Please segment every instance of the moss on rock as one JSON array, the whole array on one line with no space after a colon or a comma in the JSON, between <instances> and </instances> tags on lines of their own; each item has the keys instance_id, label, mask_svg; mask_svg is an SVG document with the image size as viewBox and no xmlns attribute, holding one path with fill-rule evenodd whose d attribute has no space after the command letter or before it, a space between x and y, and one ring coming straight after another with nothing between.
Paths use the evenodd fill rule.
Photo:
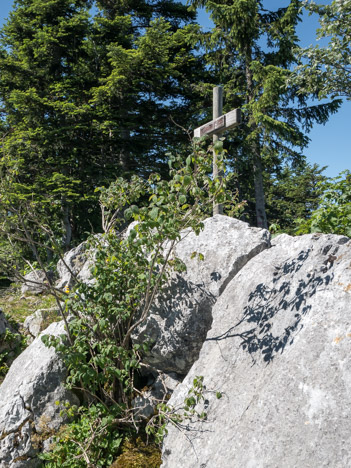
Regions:
<instances>
[{"instance_id":1,"label":"moss on rock","mask_svg":"<svg viewBox=\"0 0 351 468\"><path fill-rule=\"evenodd\" d=\"M122 453L112 465L110 468L159 468L161 464L161 452L159 447L154 444L147 445L140 437L133 439L126 439L123 444L122 449Z\"/></svg>"}]
</instances>

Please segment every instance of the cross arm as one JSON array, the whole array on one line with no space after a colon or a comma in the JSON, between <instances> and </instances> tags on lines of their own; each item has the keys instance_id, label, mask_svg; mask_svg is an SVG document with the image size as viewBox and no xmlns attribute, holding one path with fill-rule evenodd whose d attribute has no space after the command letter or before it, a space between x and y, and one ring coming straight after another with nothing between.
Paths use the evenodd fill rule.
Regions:
<instances>
[{"instance_id":1,"label":"cross arm","mask_svg":"<svg viewBox=\"0 0 351 468\"><path fill-rule=\"evenodd\" d=\"M206 135L220 134L237 126L241 123L241 109L234 109L228 113L219 117L216 119L201 126L194 130L194 137L199 138Z\"/></svg>"}]
</instances>

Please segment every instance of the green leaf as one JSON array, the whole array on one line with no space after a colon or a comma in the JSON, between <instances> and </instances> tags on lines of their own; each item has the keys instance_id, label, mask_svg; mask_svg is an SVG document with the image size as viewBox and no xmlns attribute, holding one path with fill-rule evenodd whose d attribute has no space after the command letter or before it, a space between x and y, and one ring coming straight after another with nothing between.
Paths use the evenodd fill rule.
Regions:
<instances>
[{"instance_id":1,"label":"green leaf","mask_svg":"<svg viewBox=\"0 0 351 468\"><path fill-rule=\"evenodd\" d=\"M159 212L159 208L157 207L153 207L150 212L149 215L152 220L156 220L158 216Z\"/></svg>"}]
</instances>

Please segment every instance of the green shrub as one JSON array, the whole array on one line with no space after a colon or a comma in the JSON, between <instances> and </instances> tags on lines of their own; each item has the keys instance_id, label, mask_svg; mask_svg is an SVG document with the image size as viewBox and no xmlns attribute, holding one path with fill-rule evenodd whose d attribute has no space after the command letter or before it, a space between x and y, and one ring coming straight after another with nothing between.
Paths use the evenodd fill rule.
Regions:
<instances>
[{"instance_id":1,"label":"green shrub","mask_svg":"<svg viewBox=\"0 0 351 468\"><path fill-rule=\"evenodd\" d=\"M194 150L184 164L177 157L170 160L170 181L163 180L155 173L146 181L134 176L129 181L119 179L109 187L100 189L104 234L90 238L89 244L95 253L93 273L94 281L89 284L79 284L71 291L67 290L66 313L71 315L68 325L68 338L42 337L46 345L52 345L61 353L68 370L67 387L83 394L84 406L78 410L76 421L69 425L58 437L51 453L43 456L50 467L67 466L74 468L82 466L106 466L114 460L123 439L144 426L145 422L136 422L133 417L133 400L138 392L136 380L143 356L148 351L150 343L146 342L142 345L133 344L131 338L133 331L146 320L155 297L165 284L172 271L182 271L185 265L173 256L174 247L180 239L180 232L187 227L198 234L203 226L202 221L212 209L213 203L222 203L235 210L235 195L226 191L227 178L213 179L211 175L212 154L195 145ZM164 433L167 421L177 422L175 415L167 419L168 406L163 403L158 409L163 413L158 419L153 418L147 432L151 439L156 436L158 442ZM199 393L203 388L202 380L198 380L193 394L189 395L186 405L189 416L195 414L194 407L199 400ZM126 235L117 230L127 221L137 221ZM217 145L219 171L225 171L221 146Z\"/></svg>"},{"instance_id":2,"label":"green shrub","mask_svg":"<svg viewBox=\"0 0 351 468\"><path fill-rule=\"evenodd\" d=\"M320 187L323 191L318 208L314 211L309 219L305 220L301 219L297 220L297 234L303 234L311 232L331 233L343 235L351 237L351 175L350 171L344 171L337 177L328 182L321 183Z\"/></svg>"}]
</instances>

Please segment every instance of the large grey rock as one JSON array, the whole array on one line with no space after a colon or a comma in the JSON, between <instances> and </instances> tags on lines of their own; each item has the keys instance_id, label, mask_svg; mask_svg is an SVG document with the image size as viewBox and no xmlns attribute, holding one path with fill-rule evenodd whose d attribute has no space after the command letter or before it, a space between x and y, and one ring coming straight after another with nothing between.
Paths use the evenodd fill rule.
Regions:
<instances>
[{"instance_id":1,"label":"large grey rock","mask_svg":"<svg viewBox=\"0 0 351 468\"><path fill-rule=\"evenodd\" d=\"M84 241L76 247L65 253L62 259L59 260L57 265L58 279L55 286L59 289L70 288L78 281L83 283L92 285L95 281L91 270L94 266L95 257L98 245L100 243L104 244L105 242L103 235L97 233L91 241Z\"/></svg>"},{"instance_id":2,"label":"large grey rock","mask_svg":"<svg viewBox=\"0 0 351 468\"><path fill-rule=\"evenodd\" d=\"M34 294L39 294L44 292L48 290L49 285L48 278L51 282L53 278L53 272L49 271L45 273L43 270L33 270L24 276L24 282L21 287L21 293L23 294L27 293Z\"/></svg>"},{"instance_id":3,"label":"large grey rock","mask_svg":"<svg viewBox=\"0 0 351 468\"><path fill-rule=\"evenodd\" d=\"M99 245L106 246L106 240L102 234L96 234L89 244L89 241L85 241L64 254L63 258L58 261L57 266L58 279L55 286L59 289L71 288L77 281L90 285L94 284L96 280L93 278L92 269L94 266L95 256ZM138 223L133 221L124 231L115 233L123 239L129 236L130 232Z\"/></svg>"},{"instance_id":4,"label":"large grey rock","mask_svg":"<svg viewBox=\"0 0 351 468\"><path fill-rule=\"evenodd\" d=\"M83 281L88 282L91 278L90 270L92 266L91 256L87 250L87 242L84 242L64 254L63 259L60 259L57 265L57 270L59 278L56 284L57 289L71 288L75 282L75 277Z\"/></svg>"},{"instance_id":5,"label":"large grey rock","mask_svg":"<svg viewBox=\"0 0 351 468\"><path fill-rule=\"evenodd\" d=\"M144 359L146 363L163 372L174 372L185 375L197 357L212 321L212 307L229 282L250 259L269 246L270 239L268 231L256 228L250 228L248 224L235 219L220 215L204 220L204 228L198 236L193 232L188 230L182 233L182 240L177 244L174 254L183 261L187 269L185 273L173 275L163 293L159 295L153 306L148 318L143 325L139 327L133 338L135 342L142 342L149 339L153 344L150 354ZM200 260L198 256L192 257L193 252L204 254L204 260Z\"/></svg>"},{"instance_id":6,"label":"large grey rock","mask_svg":"<svg viewBox=\"0 0 351 468\"><path fill-rule=\"evenodd\" d=\"M208 391L205 396L208 415L208 421L191 423L183 433L170 426L163 448L163 468L212 468L216 467L271 468L307 468L324 467L343 468L351 466L351 422L351 241L347 237L315 234L294 238L283 235L274 240L272 248L261 253L250 261L229 284L213 309L213 323L199 356L186 378L174 391L170 404L178 405L184 400L195 376L202 375ZM223 392L219 400L210 390Z\"/></svg>"},{"instance_id":7,"label":"large grey rock","mask_svg":"<svg viewBox=\"0 0 351 468\"><path fill-rule=\"evenodd\" d=\"M0 468L29 468L39 466L39 461L36 457L41 442L59 428L64 421L60 413L62 407L55 404L56 400L62 403L67 401L73 404L78 404L79 400L73 393L64 388L63 383L66 374L64 366L53 348L47 348L43 343L40 335L13 363L4 381L0 387ZM63 322L51 324L43 333L57 336L65 333Z\"/></svg>"}]
</instances>

